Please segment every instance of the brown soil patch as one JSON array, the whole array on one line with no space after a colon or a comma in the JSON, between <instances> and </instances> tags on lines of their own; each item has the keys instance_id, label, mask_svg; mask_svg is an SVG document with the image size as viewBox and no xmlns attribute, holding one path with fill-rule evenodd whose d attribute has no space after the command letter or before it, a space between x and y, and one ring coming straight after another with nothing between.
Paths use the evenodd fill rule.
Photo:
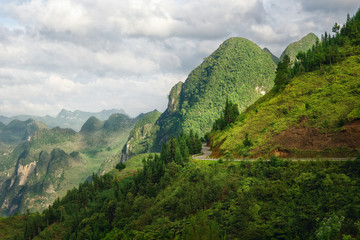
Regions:
<instances>
[{"instance_id":1,"label":"brown soil patch","mask_svg":"<svg viewBox=\"0 0 360 240\"><path fill-rule=\"evenodd\" d=\"M308 151L323 151L331 149L336 149L345 148L349 149L354 150L360 149L360 119L355 121L347 124L338 132L324 133L316 128L307 128L303 126L299 126L291 127L277 135L272 138L272 146L279 146L280 150L273 152L280 156L287 155L287 151L293 149L303 150Z\"/></svg>"}]
</instances>

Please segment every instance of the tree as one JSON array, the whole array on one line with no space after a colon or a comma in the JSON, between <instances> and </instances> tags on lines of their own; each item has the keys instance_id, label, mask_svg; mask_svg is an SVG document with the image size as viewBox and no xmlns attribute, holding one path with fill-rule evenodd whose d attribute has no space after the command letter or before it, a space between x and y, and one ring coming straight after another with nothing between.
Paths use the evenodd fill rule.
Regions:
<instances>
[{"instance_id":1,"label":"tree","mask_svg":"<svg viewBox=\"0 0 360 240\"><path fill-rule=\"evenodd\" d=\"M245 137L243 141L244 146L249 147L251 147L253 145L252 141L248 138L249 134L247 133L245 133Z\"/></svg>"},{"instance_id":2,"label":"tree","mask_svg":"<svg viewBox=\"0 0 360 240\"><path fill-rule=\"evenodd\" d=\"M337 35L338 34L340 29L340 25L336 24L338 23L336 21L334 25L332 28L332 32L336 34Z\"/></svg>"},{"instance_id":3,"label":"tree","mask_svg":"<svg viewBox=\"0 0 360 240\"><path fill-rule=\"evenodd\" d=\"M115 168L119 170L120 172L121 170L126 168L126 165L123 163L121 162L117 164Z\"/></svg>"},{"instance_id":4,"label":"tree","mask_svg":"<svg viewBox=\"0 0 360 240\"><path fill-rule=\"evenodd\" d=\"M289 82L291 76L289 71L291 62L290 63L290 59L288 55L285 55L282 61L280 62L279 63L276 72L276 77L274 81L274 90L277 91L278 91L285 88L285 87Z\"/></svg>"}]
</instances>

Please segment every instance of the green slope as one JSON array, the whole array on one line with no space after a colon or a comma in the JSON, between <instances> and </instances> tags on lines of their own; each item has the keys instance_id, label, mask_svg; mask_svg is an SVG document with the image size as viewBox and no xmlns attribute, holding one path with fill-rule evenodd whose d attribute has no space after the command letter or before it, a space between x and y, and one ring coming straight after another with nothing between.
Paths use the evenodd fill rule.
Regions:
<instances>
[{"instance_id":1,"label":"green slope","mask_svg":"<svg viewBox=\"0 0 360 240\"><path fill-rule=\"evenodd\" d=\"M311 33L310 33L304 37L300 40L296 42L291 43L284 51L281 55L279 59L279 61L282 61L285 55L288 55L290 58L291 62L294 62L298 53L301 52L305 52L311 48L319 39L315 34Z\"/></svg>"},{"instance_id":2,"label":"green slope","mask_svg":"<svg viewBox=\"0 0 360 240\"><path fill-rule=\"evenodd\" d=\"M28 138L32 136L34 132L38 130L43 128L47 128L47 126L41 122L37 122L32 119L29 119L24 121L16 120L11 121L10 123L6 125L2 124L0 127L0 142L9 145L15 145L21 142L28 140Z\"/></svg>"},{"instance_id":3,"label":"green slope","mask_svg":"<svg viewBox=\"0 0 360 240\"><path fill-rule=\"evenodd\" d=\"M146 114L136 123L134 127L131 131L129 135L128 139L122 150L121 159L122 163L126 161L133 156L142 153L151 151L151 147L155 139L156 133L158 128L155 124L161 114L161 113L156 110L153 111Z\"/></svg>"},{"instance_id":4,"label":"green slope","mask_svg":"<svg viewBox=\"0 0 360 240\"><path fill-rule=\"evenodd\" d=\"M92 182L85 182L76 189L69 191L64 198L58 200L41 214L27 215L25 221L13 224L14 219L0 219L1 237L15 236L8 229L19 232L17 238L32 239L258 239L360 239L359 221L360 217L360 156L353 160L341 161L324 160L298 161L284 160L273 156L267 161L260 159L253 161L197 161L184 158L186 151L180 151L179 146L190 149L193 144L181 136L178 141L172 139L163 148L160 155L150 156L143 163L143 169L132 176L125 178L123 173L116 170L102 176L93 176ZM360 111L358 98L359 94L360 36L358 29L353 26L360 26L360 10L356 18L347 23L341 33L350 31L339 38L331 41L341 43L339 63L326 66L326 59L312 62L307 68L313 72L302 72L285 84L283 88L277 88L259 100L245 111L234 125L230 125L226 131L212 133L215 141L219 140L219 147L229 144L225 151L232 151L231 141L245 145L252 151L261 151L261 138L265 142L274 139L289 128L296 129L311 129L310 136L315 138L319 132L330 147L332 134L348 134L358 142ZM246 141L233 131L242 131L249 128L249 137ZM287 138L283 135L279 138L291 143L302 138L303 134L296 134L297 138ZM260 130L259 138L254 137L261 126L269 126ZM336 137L332 142L341 143L342 138ZM137 168L139 161L138 157L132 164ZM55 151L57 157L64 154L59 151ZM316 145L318 142L311 142L307 145ZM345 39L349 35L358 37ZM315 66L321 70L312 70Z\"/></svg>"},{"instance_id":5,"label":"green slope","mask_svg":"<svg viewBox=\"0 0 360 240\"><path fill-rule=\"evenodd\" d=\"M189 163L184 166L173 162L167 164L164 173L157 178L156 164L148 160L147 171L139 171L138 175L124 179L113 172L100 178L96 177L92 183L86 183L68 193L61 201L56 201L51 208L43 213L41 221L33 222L36 216L29 217L27 222L42 230L34 239L163 239L239 239L281 239L348 239L355 239L360 236L360 232L357 226L360 215L359 202L359 167L360 160L343 162L333 161L294 162L273 158L272 161L208 163L202 161ZM33 230L24 231L25 225L21 230L28 233L20 236L28 236ZM47 222L52 224L47 227Z\"/></svg>"},{"instance_id":6,"label":"green slope","mask_svg":"<svg viewBox=\"0 0 360 240\"><path fill-rule=\"evenodd\" d=\"M360 87L359 79L360 75L360 49L355 40L353 47L345 46L340 48L339 55L343 57L342 61L333 65L322 65L320 70L300 74L292 79L286 87L278 92L272 91L259 100L250 107L240 116L238 121L229 128L224 131L213 132L212 137L213 148L217 155L223 155L229 152L236 157L254 157L275 154L285 157L338 157L357 156L360 151L360 103L359 99ZM252 142L252 146L245 146L244 141L246 133Z\"/></svg>"},{"instance_id":7,"label":"green slope","mask_svg":"<svg viewBox=\"0 0 360 240\"><path fill-rule=\"evenodd\" d=\"M269 53L272 59L275 63L276 64L280 63L279 62L279 58L273 54L272 53L268 48L264 48L263 51Z\"/></svg>"},{"instance_id":8,"label":"green slope","mask_svg":"<svg viewBox=\"0 0 360 240\"><path fill-rule=\"evenodd\" d=\"M32 136L30 140L18 146L6 155L1 156L0 187L2 193L0 197L1 214L11 214L17 211L23 212L28 208L32 210L41 210L54 201L58 196L62 196L70 189L87 179L93 172L102 174L112 169L120 160L119 153L123 147L129 135L130 131L138 120L143 118L132 119L123 114L112 114L107 121L101 121L92 116L84 125L80 134L71 129L64 129L58 128L37 130Z\"/></svg>"},{"instance_id":9,"label":"green slope","mask_svg":"<svg viewBox=\"0 0 360 240\"><path fill-rule=\"evenodd\" d=\"M272 88L275 75L276 64L273 62L269 53L264 51L251 41L243 38L230 38L223 43L217 50L204 60L202 64L192 71L184 83L180 82L171 89L169 96L168 108L159 118L154 125L148 125L146 131L152 135L147 134L145 142L141 139L136 140L137 137L143 138L143 135L139 134L133 138L132 142L127 143L127 150L123 152L125 161L127 155L133 155L145 152L160 151L161 144L172 136L179 134L182 131L189 132L191 129L201 135L211 130L212 124L220 115L227 98L239 104L240 110L243 110Z\"/></svg>"},{"instance_id":10,"label":"green slope","mask_svg":"<svg viewBox=\"0 0 360 240\"><path fill-rule=\"evenodd\" d=\"M192 129L201 135L210 130L214 120L219 116L225 102L226 98L238 103L241 112L262 95L255 88L261 88L267 92L272 88L275 75L275 70L276 66L271 57L255 44L247 39L241 38L231 38L226 41L199 66L189 74L183 85L182 85L177 106L173 112L169 108L159 120L160 132L160 138L168 139L167 134L177 134L182 130L188 132ZM168 129L175 129L169 132Z\"/></svg>"}]
</instances>

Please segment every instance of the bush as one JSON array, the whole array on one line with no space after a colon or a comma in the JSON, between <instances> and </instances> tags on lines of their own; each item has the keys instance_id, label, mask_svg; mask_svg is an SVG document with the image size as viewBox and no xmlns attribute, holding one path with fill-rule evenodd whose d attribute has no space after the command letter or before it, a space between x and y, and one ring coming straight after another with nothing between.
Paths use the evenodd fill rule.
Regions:
<instances>
[{"instance_id":1,"label":"bush","mask_svg":"<svg viewBox=\"0 0 360 240\"><path fill-rule=\"evenodd\" d=\"M123 163L121 162L117 164L115 168L119 170L120 172L121 170L126 168L126 165Z\"/></svg>"},{"instance_id":2,"label":"bush","mask_svg":"<svg viewBox=\"0 0 360 240\"><path fill-rule=\"evenodd\" d=\"M280 167L284 165L284 161L280 158L276 157L278 156L272 155L270 158L270 165L274 167Z\"/></svg>"}]
</instances>

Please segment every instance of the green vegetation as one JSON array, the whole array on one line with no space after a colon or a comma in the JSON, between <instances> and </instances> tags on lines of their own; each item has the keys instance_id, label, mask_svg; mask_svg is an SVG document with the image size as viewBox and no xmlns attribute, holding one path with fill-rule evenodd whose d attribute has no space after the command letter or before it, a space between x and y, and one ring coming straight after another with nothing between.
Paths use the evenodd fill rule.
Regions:
<instances>
[{"instance_id":1,"label":"green vegetation","mask_svg":"<svg viewBox=\"0 0 360 240\"><path fill-rule=\"evenodd\" d=\"M265 52L252 42L246 39L240 38L231 38L225 42L199 66L191 72L178 93L179 103L173 112L169 111L164 113L159 119L160 130L158 134L158 140L178 134L182 131L188 132L192 129L201 135L211 130L214 120L220 117L226 98L233 102L238 102L240 111L242 111L262 95L255 89L260 88L267 92L272 88L276 65L272 60L269 54Z\"/></svg>"},{"instance_id":2,"label":"green vegetation","mask_svg":"<svg viewBox=\"0 0 360 240\"><path fill-rule=\"evenodd\" d=\"M300 59L292 68L289 63L289 59L285 57L283 61L279 63L274 89L247 109L232 126L224 131L212 133L212 145L217 155L224 155L226 151L230 151L236 157L244 155L243 144L245 132L254 144L249 149L250 156L257 156L270 155L274 153L287 157L298 156L302 157L329 156L337 157L350 156L356 156L359 152L358 135L356 134L360 117L359 93L360 89L359 79L360 67L359 61L360 49L356 39L348 37L357 35L353 33L348 33L348 28L354 29L354 25L359 24L360 12L355 17L350 19L336 35L330 38L323 38L323 42L316 45L302 57L309 60L304 61ZM327 51L332 44L338 48L339 54L338 62L329 59L335 59L330 55L323 59L311 58L319 52ZM305 65L302 71L297 71ZM307 61L312 63L306 65Z\"/></svg>"},{"instance_id":3,"label":"green vegetation","mask_svg":"<svg viewBox=\"0 0 360 240\"><path fill-rule=\"evenodd\" d=\"M236 120L239 115L238 105L236 104L234 104L230 101L226 100L225 107L223 111L223 113L220 118L215 121L213 125L213 131L219 130L223 130L228 126L236 121Z\"/></svg>"},{"instance_id":4,"label":"green vegetation","mask_svg":"<svg viewBox=\"0 0 360 240\"><path fill-rule=\"evenodd\" d=\"M360 48L359 43L360 9L356 16L352 18L341 29L334 25L335 37L327 38L303 55L299 55L299 61L292 66L287 56L278 66L274 89L256 102L239 115L237 105L231 97L222 103L225 107L222 116L220 109L217 122L209 137L216 154L225 156L217 161L201 161L189 159L191 154L195 154L201 150L200 136L189 128L189 136L182 131L175 139L172 131L159 135L163 143L160 155L156 154L144 155L140 169L140 157L131 158L127 163L120 162L117 168L102 176L93 174L91 179L68 191L62 199L58 198L43 212L19 216L20 221L13 225L14 218L0 220L0 236L6 239L188 239L305 239L313 240L332 239L352 240L360 239L360 155L353 160L290 161L277 157L271 153L292 155L311 154L350 155L359 154L360 124L359 80L360 76ZM176 130L175 126L185 126L180 119L172 125L167 125L174 116L187 116L183 109L184 99L190 99L187 106L197 106L197 100L188 96L207 96L199 94L203 88L189 81L175 86L171 93L168 110L158 119L156 115L136 126L143 131L145 126L160 127L159 131ZM86 155L97 156L116 148L111 145L90 145L92 141L86 141L88 149L83 152L68 153L56 148L49 154L42 152L39 156L39 162L56 161L66 158L68 162L81 159ZM333 41L339 52L339 56L330 54L324 58L310 58L330 49L323 45ZM271 155L270 160L234 161L234 156L245 156ZM89 124L88 136L102 136L98 127ZM18 161L24 161L32 151L27 148L20 155ZM110 121L107 129L123 129ZM55 174L59 167L55 166L52 170ZM123 119L116 117L111 120Z\"/></svg>"},{"instance_id":5,"label":"green vegetation","mask_svg":"<svg viewBox=\"0 0 360 240\"><path fill-rule=\"evenodd\" d=\"M121 159L124 162L133 156L146 152L151 152L151 149L155 140L156 133L158 128L155 124L161 113L156 110L142 115L141 119L136 123L134 127L131 131L129 135L128 139L124 146L122 150Z\"/></svg>"},{"instance_id":6,"label":"green vegetation","mask_svg":"<svg viewBox=\"0 0 360 240\"><path fill-rule=\"evenodd\" d=\"M0 239L5 240L11 240L16 239L16 236L22 236L24 233L24 225L26 221L26 217L24 216L13 216L15 217L5 218L0 218ZM21 239L20 237L17 239Z\"/></svg>"},{"instance_id":7,"label":"green vegetation","mask_svg":"<svg viewBox=\"0 0 360 240\"><path fill-rule=\"evenodd\" d=\"M251 41L243 38L231 38L224 42L215 52L205 59L203 63L191 72L184 83L180 82L175 85L171 90L169 96L169 101L167 110L157 119L156 124L146 125L142 128L137 128L131 135L126 145L123 150L123 160L125 160L130 156L145 152L159 152L161 148L162 143L177 135L182 131L189 133L190 129L202 136L212 128L215 120L220 117L227 98L231 101L238 103L239 111L243 111L247 107L272 88L275 75L276 64L272 61L271 56L268 52L264 51Z\"/></svg>"},{"instance_id":8,"label":"green vegetation","mask_svg":"<svg viewBox=\"0 0 360 240\"><path fill-rule=\"evenodd\" d=\"M279 62L279 58L272 54L270 50L268 48L264 48L263 51L269 53L272 59L275 63L276 64L280 63Z\"/></svg>"},{"instance_id":9,"label":"green vegetation","mask_svg":"<svg viewBox=\"0 0 360 240\"><path fill-rule=\"evenodd\" d=\"M359 222L360 212L360 187L360 158L355 161L322 161L300 162L285 161L274 157L269 161L258 160L254 162L205 162L201 161L187 162L166 161L164 157L155 155L143 162L144 166L135 176L119 180L110 173L100 178L95 175L91 183L87 182L68 192L62 200L58 200L41 214L41 221L38 215L28 217L23 227L31 226L42 231L24 231L24 238L47 239L41 236L52 234L53 238L78 239L231 239L239 238L246 239L354 239L360 236Z\"/></svg>"},{"instance_id":10,"label":"green vegetation","mask_svg":"<svg viewBox=\"0 0 360 240\"><path fill-rule=\"evenodd\" d=\"M1 215L11 215L16 211L23 212L27 209L34 211L42 210L59 196L61 197L65 195L67 191L80 183L85 181L93 172L103 174L113 168L119 162L120 158L119 154L130 132L137 120L142 119L145 115L135 119L132 119L123 114L115 114L105 121L101 121L92 116L84 125L79 134L71 129L62 129L57 127L52 129L39 129L32 135L31 140L24 143L16 147L3 158L0 166L2 170L0 177L0 191L7 194L0 194Z\"/></svg>"},{"instance_id":11,"label":"green vegetation","mask_svg":"<svg viewBox=\"0 0 360 240\"><path fill-rule=\"evenodd\" d=\"M0 127L0 143L6 144L9 145L15 145L21 142L27 141L29 137L31 137L36 131L40 129L47 128L43 123L34 121L35 120L29 119L25 121L15 120L11 121L8 125L2 124Z\"/></svg>"},{"instance_id":12,"label":"green vegetation","mask_svg":"<svg viewBox=\"0 0 360 240\"><path fill-rule=\"evenodd\" d=\"M290 44L284 51L281 55L279 59L279 61L283 61L285 56L287 55L290 59L291 64L293 64L294 63L299 52L305 52L313 47L319 40L319 39L315 34L311 33L307 35L300 40L296 42Z\"/></svg>"}]
</instances>

